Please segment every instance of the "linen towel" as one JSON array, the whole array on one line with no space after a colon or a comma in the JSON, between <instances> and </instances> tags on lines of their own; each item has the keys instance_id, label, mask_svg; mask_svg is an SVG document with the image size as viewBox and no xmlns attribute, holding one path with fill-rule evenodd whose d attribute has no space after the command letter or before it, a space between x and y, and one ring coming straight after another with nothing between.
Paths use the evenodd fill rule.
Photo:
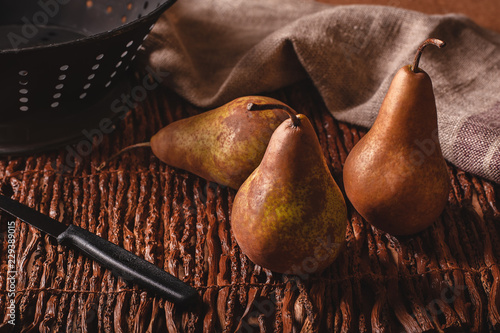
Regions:
<instances>
[{"instance_id":1,"label":"linen towel","mask_svg":"<svg viewBox=\"0 0 500 333\"><path fill-rule=\"evenodd\" d=\"M432 46L426 47L419 65L432 78L438 111L439 137L444 157L459 168L500 183L500 35L480 27L465 16L453 14L443 15L429 15L388 6L350 5L334 6L310 1L290 0L179 0L159 20L144 44L143 60L151 67L170 72L164 84L195 105L206 108L217 107L237 97L263 93L275 90L307 77L311 79L323 98L328 109L336 119L365 127L372 125L394 75L401 67L412 62L417 48L427 37L442 38L448 45L440 50Z\"/></svg>"}]
</instances>

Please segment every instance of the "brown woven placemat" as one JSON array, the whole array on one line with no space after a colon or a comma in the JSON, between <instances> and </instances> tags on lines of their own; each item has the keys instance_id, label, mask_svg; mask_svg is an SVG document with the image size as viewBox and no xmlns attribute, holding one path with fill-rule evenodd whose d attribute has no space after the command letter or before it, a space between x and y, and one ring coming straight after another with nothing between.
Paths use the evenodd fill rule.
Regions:
<instances>
[{"instance_id":1,"label":"brown woven placemat","mask_svg":"<svg viewBox=\"0 0 500 333\"><path fill-rule=\"evenodd\" d=\"M100 173L94 168L114 152L127 145L147 140L159 129L174 120L201 112L167 91L155 90L110 134L96 137L95 146L85 152L83 143L73 168L70 148L35 156L0 158L1 191L67 224L74 223L116 243L181 278L199 291L201 302L194 308L182 313L172 305L116 278L108 271L77 253L61 246L25 223L17 222L14 235L16 244L15 315L17 332L232 332L238 329L243 332L422 332L433 331L484 332L500 329L499 258L500 186L449 167L453 188L445 211L432 227L414 237L396 238L372 228L350 207L346 247L334 264L321 275L295 277L276 274L256 266L240 252L230 229L230 211L235 192L163 164L146 149L125 155ZM334 121L309 82L302 82L271 95L288 103L298 111L309 116L315 126L324 152L336 180L341 185L341 170L347 154L363 133L360 129ZM0 258L0 331L10 331L8 306L10 300L7 277L8 215L1 214L0 229L3 237Z\"/></svg>"}]
</instances>

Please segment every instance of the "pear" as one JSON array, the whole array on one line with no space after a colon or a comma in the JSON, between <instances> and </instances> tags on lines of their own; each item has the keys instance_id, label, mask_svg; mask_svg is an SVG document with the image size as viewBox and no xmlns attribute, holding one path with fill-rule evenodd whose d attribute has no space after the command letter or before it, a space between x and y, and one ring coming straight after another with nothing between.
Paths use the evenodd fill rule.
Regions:
<instances>
[{"instance_id":1,"label":"pear","mask_svg":"<svg viewBox=\"0 0 500 333\"><path fill-rule=\"evenodd\" d=\"M289 113L289 119L285 120L274 132L260 164L242 185L236 195L232 206L231 225L235 238L241 249L255 264L279 273L296 274L307 274L322 271L332 263L337 256L345 239L347 218L345 201L339 188L330 173L315 132L310 122L304 114L296 114L288 107L282 108ZM267 105L250 105L251 110L265 110Z\"/></svg>"},{"instance_id":2,"label":"pear","mask_svg":"<svg viewBox=\"0 0 500 333\"><path fill-rule=\"evenodd\" d=\"M258 113L247 110L247 104L252 103L268 103L272 105L283 105L280 101L272 98L259 96L244 96L236 99L218 108L187 118L173 122L162 129L153 136L149 142L136 144L125 148L100 165L98 169L102 169L108 162L126 151L140 147L150 147L156 157L168 165L185 170L213 182L236 189L240 186L259 164L263 156L270 138L274 131L288 116L279 109L271 109Z\"/></svg>"},{"instance_id":3,"label":"pear","mask_svg":"<svg viewBox=\"0 0 500 333\"><path fill-rule=\"evenodd\" d=\"M442 212L446 204L450 189L450 184L447 166L442 154L439 142L436 106L432 83L428 74L417 67L423 48L428 45L444 47L445 43L437 39L428 39L418 49L413 66L405 66L398 71L393 79L381 106L377 117L371 129L362 137L349 154L344 164L343 175L346 194L354 207L367 221L377 228L394 235L409 235L422 231L433 223Z\"/></svg>"}]
</instances>

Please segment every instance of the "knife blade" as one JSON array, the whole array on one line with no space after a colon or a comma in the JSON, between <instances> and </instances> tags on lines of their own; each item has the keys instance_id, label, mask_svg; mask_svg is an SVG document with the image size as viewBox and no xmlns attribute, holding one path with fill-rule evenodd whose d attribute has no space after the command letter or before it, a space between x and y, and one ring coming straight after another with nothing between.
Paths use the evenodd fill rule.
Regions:
<instances>
[{"instance_id":1,"label":"knife blade","mask_svg":"<svg viewBox=\"0 0 500 333\"><path fill-rule=\"evenodd\" d=\"M72 248L79 251L108 269L115 275L140 286L182 307L191 305L198 297L196 290L175 277L149 262L122 248L111 242L75 225L65 225L43 214L32 208L0 194L0 209L57 239L58 243Z\"/></svg>"}]
</instances>

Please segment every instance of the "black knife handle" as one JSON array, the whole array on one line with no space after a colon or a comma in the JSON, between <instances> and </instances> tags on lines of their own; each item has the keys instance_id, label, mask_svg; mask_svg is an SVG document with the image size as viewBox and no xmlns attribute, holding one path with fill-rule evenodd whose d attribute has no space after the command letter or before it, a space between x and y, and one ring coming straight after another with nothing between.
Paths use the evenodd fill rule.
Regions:
<instances>
[{"instance_id":1,"label":"black knife handle","mask_svg":"<svg viewBox=\"0 0 500 333\"><path fill-rule=\"evenodd\" d=\"M114 274L124 279L128 282L134 283L147 289L165 298L165 299L181 306L187 306L196 300L198 296L196 290L165 271L128 251L84 229L74 225L69 225L68 228L57 237L58 242L63 245L69 246L82 252L99 263L104 267L111 270Z\"/></svg>"}]
</instances>

